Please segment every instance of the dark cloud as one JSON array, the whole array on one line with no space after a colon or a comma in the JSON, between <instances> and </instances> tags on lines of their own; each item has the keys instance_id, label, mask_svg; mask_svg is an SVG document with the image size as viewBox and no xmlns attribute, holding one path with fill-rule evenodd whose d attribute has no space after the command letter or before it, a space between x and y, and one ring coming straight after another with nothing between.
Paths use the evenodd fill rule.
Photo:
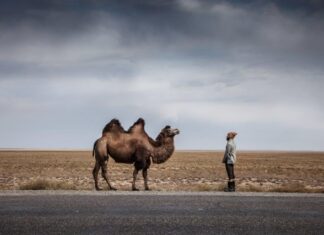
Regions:
<instances>
[{"instance_id":1,"label":"dark cloud","mask_svg":"<svg viewBox=\"0 0 324 235\"><path fill-rule=\"evenodd\" d=\"M324 15L321 1L214 1L146 1L33 1L1 1L0 40L0 49L3 53L0 57L1 77L18 77L23 74L37 77L55 73L59 75L65 74L71 77L81 74L97 77L131 77L138 72L137 64L144 60L174 61L204 66L216 63L229 63L243 65L247 67L264 67L291 70L298 68L322 70L324 58L324 49L322 45L324 38Z\"/></svg>"},{"instance_id":2,"label":"dark cloud","mask_svg":"<svg viewBox=\"0 0 324 235\"><path fill-rule=\"evenodd\" d=\"M225 46L227 52L238 54L243 53L247 54L253 49L255 54L262 53L265 58L268 54L271 59L278 54L282 56L292 53L292 58L302 55L310 57L314 55L314 61L322 58L323 54L321 49L323 18L321 5L315 1L277 1L273 2L263 1L253 1L243 2L235 1L231 4L221 1L198 1L200 6L187 10L181 7L180 1L170 1L167 5L160 1L30 1L19 4L14 1L4 1L1 8L3 12L2 27L23 32L26 28L32 29L30 33L35 33L35 40L39 39L55 45L63 43L71 37L76 40L85 33L96 33L96 29L106 30L109 35L110 30L116 30L119 35L118 40L121 46L129 47L144 46L148 43L154 45L154 50L169 49L168 53L176 49L178 53L183 53L185 57L190 53L194 56L200 56L205 51L212 52L212 55L222 54ZM206 52L201 56L209 56ZM12 36L27 36L18 34Z\"/></svg>"}]
</instances>

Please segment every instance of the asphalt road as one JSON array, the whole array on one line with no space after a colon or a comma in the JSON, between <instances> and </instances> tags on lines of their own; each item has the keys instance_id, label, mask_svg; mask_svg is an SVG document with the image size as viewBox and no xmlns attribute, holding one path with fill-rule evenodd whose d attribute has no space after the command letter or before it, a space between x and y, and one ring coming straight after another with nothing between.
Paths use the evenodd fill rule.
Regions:
<instances>
[{"instance_id":1,"label":"asphalt road","mask_svg":"<svg viewBox=\"0 0 324 235\"><path fill-rule=\"evenodd\" d=\"M0 234L146 234L324 234L324 195L318 194L288 194L254 193L164 193L150 192L128 193L119 192L115 193L99 192L39 192L0 192Z\"/></svg>"}]
</instances>

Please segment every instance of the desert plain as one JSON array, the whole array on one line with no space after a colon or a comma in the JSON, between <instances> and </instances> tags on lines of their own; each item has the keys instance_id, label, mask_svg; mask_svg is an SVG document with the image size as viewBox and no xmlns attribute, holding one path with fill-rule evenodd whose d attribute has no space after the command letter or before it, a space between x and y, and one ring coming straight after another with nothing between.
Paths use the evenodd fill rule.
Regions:
<instances>
[{"instance_id":1,"label":"desert plain","mask_svg":"<svg viewBox=\"0 0 324 235\"><path fill-rule=\"evenodd\" d=\"M1 150L0 155L0 190L90 190L94 190L94 183L92 173L95 161L90 151L45 151L23 150ZM292 152L270 151L239 151L238 156L238 161L235 167L236 182L238 191L265 192L301 192L324 193L324 152ZM226 184L227 178L224 166L221 162L223 155L223 151L176 151L168 161L162 164L152 164L148 172L150 189L156 191L222 191ZM117 164L110 157L108 165L108 172L111 183L119 190L127 191L131 189L133 166L129 164ZM140 190L144 190L142 176L139 172L137 186ZM101 188L107 191L107 185L99 174Z\"/></svg>"}]
</instances>

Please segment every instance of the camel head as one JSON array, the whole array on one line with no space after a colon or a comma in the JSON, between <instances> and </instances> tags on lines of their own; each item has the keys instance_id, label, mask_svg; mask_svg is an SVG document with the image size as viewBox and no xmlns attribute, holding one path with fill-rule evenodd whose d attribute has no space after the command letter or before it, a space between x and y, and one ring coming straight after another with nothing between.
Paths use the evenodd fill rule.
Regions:
<instances>
[{"instance_id":1,"label":"camel head","mask_svg":"<svg viewBox=\"0 0 324 235\"><path fill-rule=\"evenodd\" d=\"M173 139L174 136L179 134L181 132L176 128L173 129L168 125L162 129L156 140L159 141L165 142L162 140Z\"/></svg>"},{"instance_id":2,"label":"camel head","mask_svg":"<svg viewBox=\"0 0 324 235\"><path fill-rule=\"evenodd\" d=\"M180 134L180 133L179 129L175 128L173 129L169 126L167 125L166 127L162 129L162 132L165 133L166 136L169 137L174 137L176 135Z\"/></svg>"}]
</instances>

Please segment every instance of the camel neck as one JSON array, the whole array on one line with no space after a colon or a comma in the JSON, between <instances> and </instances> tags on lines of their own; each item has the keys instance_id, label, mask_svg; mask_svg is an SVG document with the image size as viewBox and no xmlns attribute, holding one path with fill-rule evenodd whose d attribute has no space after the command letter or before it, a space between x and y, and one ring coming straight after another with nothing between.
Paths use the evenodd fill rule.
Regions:
<instances>
[{"instance_id":1,"label":"camel neck","mask_svg":"<svg viewBox=\"0 0 324 235\"><path fill-rule=\"evenodd\" d=\"M164 143L159 147L154 150L153 155L153 162L156 163L162 163L166 161L170 158L174 151L174 146L173 141L170 141L170 143Z\"/></svg>"}]
</instances>

